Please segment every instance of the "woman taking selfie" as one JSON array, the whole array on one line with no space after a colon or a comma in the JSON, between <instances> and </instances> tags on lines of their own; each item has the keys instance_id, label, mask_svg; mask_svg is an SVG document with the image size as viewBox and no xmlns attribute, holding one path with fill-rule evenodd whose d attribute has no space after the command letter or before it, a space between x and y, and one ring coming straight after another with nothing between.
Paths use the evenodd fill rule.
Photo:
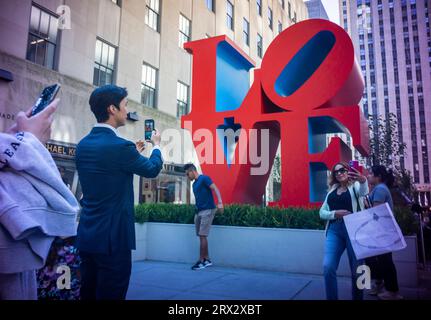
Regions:
<instances>
[{"instance_id":1,"label":"woman taking selfie","mask_svg":"<svg viewBox=\"0 0 431 320\"><path fill-rule=\"evenodd\" d=\"M344 163L339 162L332 168L329 183L329 191L320 210L320 215L321 219L327 220L324 260L323 265L326 294L327 300L338 300L338 292L336 272L342 255L346 248L352 275L352 299L357 300L362 300L363 296L362 290L358 289L356 284L357 274L357 267L363 262L356 259L346 228L343 217L354 212L359 211L364 209L364 204L363 197L367 195L369 191L367 179L357 170Z\"/></svg>"}]
</instances>

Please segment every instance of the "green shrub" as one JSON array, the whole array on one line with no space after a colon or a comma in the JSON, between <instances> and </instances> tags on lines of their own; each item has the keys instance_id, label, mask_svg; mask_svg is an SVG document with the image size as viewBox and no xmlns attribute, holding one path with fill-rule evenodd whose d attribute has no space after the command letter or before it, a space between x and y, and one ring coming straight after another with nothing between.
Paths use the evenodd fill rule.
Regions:
<instances>
[{"instance_id":1,"label":"green shrub","mask_svg":"<svg viewBox=\"0 0 431 320\"><path fill-rule=\"evenodd\" d=\"M319 217L317 209L307 209L291 207L282 209L274 207L262 208L256 206L235 204L226 206L223 215L217 214L214 220L214 225L226 225L237 226L260 227L309 229L324 229L324 222ZM196 210L194 205L180 205L161 203L156 204L141 204L136 206L135 214L137 223L152 222L189 223L193 223Z\"/></svg>"},{"instance_id":2,"label":"green shrub","mask_svg":"<svg viewBox=\"0 0 431 320\"><path fill-rule=\"evenodd\" d=\"M395 207L394 211L394 215L398 224L399 224L401 230L404 235L415 235L419 230L419 222L415 220L415 219L409 207Z\"/></svg>"},{"instance_id":3,"label":"green shrub","mask_svg":"<svg viewBox=\"0 0 431 320\"><path fill-rule=\"evenodd\" d=\"M193 223L194 219L195 210L194 206L190 205L181 205L161 203L155 204L140 204L135 207L135 216L136 222L140 223L149 222L160 222L179 223L183 223L188 224Z\"/></svg>"},{"instance_id":4,"label":"green shrub","mask_svg":"<svg viewBox=\"0 0 431 320\"><path fill-rule=\"evenodd\" d=\"M308 229L323 230L325 226L325 221L321 220L319 216L319 208L287 207L289 208L268 207L264 208L251 205L232 204L226 206L223 215L217 214L213 224L217 225L238 226L255 227L278 228ZM135 211L136 223L153 222L164 222L190 224L194 223L194 215L196 210L194 205L182 205L161 203L155 204L141 204L136 206ZM408 207L397 207L394 212L401 229L405 235L414 234L417 229L417 225Z\"/></svg>"}]
</instances>

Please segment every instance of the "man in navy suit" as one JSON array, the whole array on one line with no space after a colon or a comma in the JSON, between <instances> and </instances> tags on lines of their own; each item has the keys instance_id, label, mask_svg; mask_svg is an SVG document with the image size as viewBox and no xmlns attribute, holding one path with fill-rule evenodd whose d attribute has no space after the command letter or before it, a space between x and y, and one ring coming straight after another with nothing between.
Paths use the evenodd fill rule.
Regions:
<instances>
[{"instance_id":1,"label":"man in navy suit","mask_svg":"<svg viewBox=\"0 0 431 320\"><path fill-rule=\"evenodd\" d=\"M110 84L95 89L90 97L89 104L96 118L97 122L89 134L80 141L76 150L76 163L83 192L82 205L77 237L77 244L82 259L81 268L82 285L81 290L81 299L85 300L94 299L125 299L129 283L131 271L131 250L135 250L134 207L133 174L150 178L155 178L161 170L163 163L159 146L161 138L159 133L155 131L152 136L151 141L154 146L150 159L139 154L144 150L144 144L141 140L136 143L121 138L117 132L117 128L125 125L127 116L127 90Z\"/></svg>"}]
</instances>

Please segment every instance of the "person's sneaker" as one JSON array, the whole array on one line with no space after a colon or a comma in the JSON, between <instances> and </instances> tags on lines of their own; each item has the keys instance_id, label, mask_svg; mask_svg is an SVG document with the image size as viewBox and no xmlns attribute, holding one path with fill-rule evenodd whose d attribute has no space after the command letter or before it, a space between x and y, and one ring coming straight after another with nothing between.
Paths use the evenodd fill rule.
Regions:
<instances>
[{"instance_id":1,"label":"person's sneaker","mask_svg":"<svg viewBox=\"0 0 431 320\"><path fill-rule=\"evenodd\" d=\"M397 292L393 292L385 290L385 291L379 294L378 293L378 298L382 300L403 300L404 298Z\"/></svg>"},{"instance_id":2,"label":"person's sneaker","mask_svg":"<svg viewBox=\"0 0 431 320\"><path fill-rule=\"evenodd\" d=\"M204 263L202 261L198 261L190 268L193 270L197 270L204 269L205 267Z\"/></svg>"},{"instance_id":3,"label":"person's sneaker","mask_svg":"<svg viewBox=\"0 0 431 320\"><path fill-rule=\"evenodd\" d=\"M381 282L375 282L372 286L372 287L368 292L369 295L376 296L381 293L382 293L384 288L384 284L382 280Z\"/></svg>"},{"instance_id":4,"label":"person's sneaker","mask_svg":"<svg viewBox=\"0 0 431 320\"><path fill-rule=\"evenodd\" d=\"M208 267L213 265L211 261L212 260L207 259L204 259L203 263L205 267Z\"/></svg>"}]
</instances>

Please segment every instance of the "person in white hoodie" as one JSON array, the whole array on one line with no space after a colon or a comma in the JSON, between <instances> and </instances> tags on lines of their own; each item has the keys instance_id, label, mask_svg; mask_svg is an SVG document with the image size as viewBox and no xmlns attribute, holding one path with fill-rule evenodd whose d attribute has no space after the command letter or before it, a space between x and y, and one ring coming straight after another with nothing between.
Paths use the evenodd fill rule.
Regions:
<instances>
[{"instance_id":1,"label":"person in white hoodie","mask_svg":"<svg viewBox=\"0 0 431 320\"><path fill-rule=\"evenodd\" d=\"M30 117L30 113L20 112L17 116L16 124L4 133L0 133L0 300L37 300L36 270L44 266L52 241L56 236L63 237L68 237L76 235L77 224L75 219L79 209L78 202L68 188L64 185L53 159L44 144L50 137L53 115L60 100L56 99L51 105L34 117Z\"/></svg>"}]
</instances>

